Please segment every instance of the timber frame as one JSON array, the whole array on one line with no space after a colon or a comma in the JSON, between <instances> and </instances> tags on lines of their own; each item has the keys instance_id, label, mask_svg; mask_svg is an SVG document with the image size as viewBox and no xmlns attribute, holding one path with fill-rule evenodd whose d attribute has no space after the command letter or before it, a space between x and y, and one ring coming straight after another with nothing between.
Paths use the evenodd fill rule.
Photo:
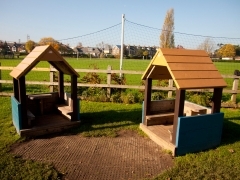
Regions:
<instances>
[{"instance_id":1,"label":"timber frame","mask_svg":"<svg viewBox=\"0 0 240 180\"><path fill-rule=\"evenodd\" d=\"M214 89L212 101L212 107L211 114L220 113L221 103L222 94L223 88L227 86L221 75L218 71L205 51L201 50L170 49L163 49L158 50L149 65L142 77L142 80L145 80L145 93L143 109L143 121L140 127L143 131L151 133L147 128L148 125L147 118L151 113L150 107L152 102L151 99L152 84L152 80L173 79L176 87L176 94L174 110L173 127L171 137L172 137L171 142L176 148L178 143L176 138L178 137L179 125L179 117L184 117L185 93L187 89L208 89L212 88ZM178 151L171 146L170 150L172 150L174 155L181 154L176 152ZM151 139L156 139L155 136ZM169 145L169 142L165 143ZM161 144L161 142L157 144Z\"/></svg>"},{"instance_id":2,"label":"timber frame","mask_svg":"<svg viewBox=\"0 0 240 180\"><path fill-rule=\"evenodd\" d=\"M20 104L21 106L18 113L20 117L18 130L31 128L28 122L29 118L27 115L27 102L29 96L26 95L26 88L25 77L31 70L33 68L41 61L46 61L50 63L54 68L58 70L58 103L64 103L64 74L71 75L71 106L70 104L71 110L71 117L70 121L78 121L79 111L77 93L77 79L79 75L67 62L50 44L45 46L38 46L21 61L10 73L13 78L13 87L14 93L13 97L15 98L16 102Z\"/></svg>"}]
</instances>

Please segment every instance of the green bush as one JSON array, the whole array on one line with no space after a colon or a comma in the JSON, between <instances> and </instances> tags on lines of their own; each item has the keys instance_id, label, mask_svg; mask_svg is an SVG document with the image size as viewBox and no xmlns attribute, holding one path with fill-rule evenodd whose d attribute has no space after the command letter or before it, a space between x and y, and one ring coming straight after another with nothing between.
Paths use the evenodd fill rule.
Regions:
<instances>
[{"instance_id":1,"label":"green bush","mask_svg":"<svg viewBox=\"0 0 240 180\"><path fill-rule=\"evenodd\" d=\"M194 103L204 106L209 107L211 102L212 97L212 93L208 92L187 92L186 95L186 100L187 100Z\"/></svg>"}]
</instances>

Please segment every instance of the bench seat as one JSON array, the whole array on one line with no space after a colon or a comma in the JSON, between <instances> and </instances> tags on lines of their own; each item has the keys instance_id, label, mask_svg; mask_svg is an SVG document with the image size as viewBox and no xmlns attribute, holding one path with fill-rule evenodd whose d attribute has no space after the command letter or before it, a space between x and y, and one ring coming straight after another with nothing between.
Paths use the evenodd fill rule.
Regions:
<instances>
[{"instance_id":1,"label":"bench seat","mask_svg":"<svg viewBox=\"0 0 240 180\"><path fill-rule=\"evenodd\" d=\"M151 115L147 115L146 118L147 126L156 125L171 124L173 124L174 116L174 112L168 112L166 113L157 114Z\"/></svg>"},{"instance_id":2,"label":"bench seat","mask_svg":"<svg viewBox=\"0 0 240 180\"><path fill-rule=\"evenodd\" d=\"M63 104L58 104L57 107L58 111L60 112L69 119L71 119L71 115L72 111L70 106Z\"/></svg>"}]
</instances>

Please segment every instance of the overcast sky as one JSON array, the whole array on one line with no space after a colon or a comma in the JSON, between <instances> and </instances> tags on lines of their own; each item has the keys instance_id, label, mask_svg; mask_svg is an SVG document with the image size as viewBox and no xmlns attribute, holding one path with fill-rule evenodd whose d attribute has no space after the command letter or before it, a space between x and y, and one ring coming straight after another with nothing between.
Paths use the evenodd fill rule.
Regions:
<instances>
[{"instance_id":1,"label":"overcast sky","mask_svg":"<svg viewBox=\"0 0 240 180\"><path fill-rule=\"evenodd\" d=\"M30 39L37 42L43 37L52 37L57 40L79 36L90 33L121 23L122 14L125 14L127 20L147 26L161 29L163 24L166 13L170 8L174 8L175 26L175 32L179 32L206 36L223 37L240 38L240 25L239 21L240 17L240 0L162 0L101 0L39 0L0 0L0 40L7 41L26 42L28 34Z\"/></svg>"}]
</instances>

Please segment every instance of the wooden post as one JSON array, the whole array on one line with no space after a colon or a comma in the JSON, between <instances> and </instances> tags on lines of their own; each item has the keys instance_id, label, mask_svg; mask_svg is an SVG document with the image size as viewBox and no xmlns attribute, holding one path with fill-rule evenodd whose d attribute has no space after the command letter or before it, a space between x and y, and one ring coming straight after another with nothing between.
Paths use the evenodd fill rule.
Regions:
<instances>
[{"instance_id":1,"label":"wooden post","mask_svg":"<svg viewBox=\"0 0 240 180\"><path fill-rule=\"evenodd\" d=\"M185 95L185 90L181 90L177 89L176 92L175 106L174 115L173 130L172 139L172 143L176 145L176 136L178 124L178 117L179 117L184 115L184 111Z\"/></svg>"},{"instance_id":2,"label":"wooden post","mask_svg":"<svg viewBox=\"0 0 240 180\"><path fill-rule=\"evenodd\" d=\"M14 78L13 79L13 90L15 99L19 102L19 93L18 80Z\"/></svg>"},{"instance_id":3,"label":"wooden post","mask_svg":"<svg viewBox=\"0 0 240 180\"><path fill-rule=\"evenodd\" d=\"M239 77L237 76L236 75L233 81L233 83L232 90L237 91L238 89L239 81ZM236 103L236 101L237 93L233 92L235 93L232 93L231 100L232 102Z\"/></svg>"},{"instance_id":4,"label":"wooden post","mask_svg":"<svg viewBox=\"0 0 240 180\"><path fill-rule=\"evenodd\" d=\"M147 125L146 118L147 114L148 116L150 112L151 96L152 82L152 79L151 78L147 78L145 81L145 87L144 102L144 125Z\"/></svg>"},{"instance_id":5,"label":"wooden post","mask_svg":"<svg viewBox=\"0 0 240 180\"><path fill-rule=\"evenodd\" d=\"M64 79L63 72L60 72L59 70L58 81L58 87L59 99L59 103L63 103L64 101Z\"/></svg>"},{"instance_id":6,"label":"wooden post","mask_svg":"<svg viewBox=\"0 0 240 180\"><path fill-rule=\"evenodd\" d=\"M111 74L112 66L108 65L107 70L107 85L109 85L110 87L111 83ZM111 89L109 86L107 89L107 98L110 98L111 96Z\"/></svg>"},{"instance_id":7,"label":"wooden post","mask_svg":"<svg viewBox=\"0 0 240 180\"><path fill-rule=\"evenodd\" d=\"M173 79L169 79L169 83L168 87L173 87ZM168 92L168 98L172 98L172 90L171 90L169 91Z\"/></svg>"},{"instance_id":8,"label":"wooden post","mask_svg":"<svg viewBox=\"0 0 240 180\"><path fill-rule=\"evenodd\" d=\"M77 76L73 75L71 77L71 111L72 109L71 121L77 121L78 119L78 108L77 110L78 106L77 91Z\"/></svg>"},{"instance_id":9,"label":"wooden post","mask_svg":"<svg viewBox=\"0 0 240 180\"><path fill-rule=\"evenodd\" d=\"M20 77L18 81L19 93L19 101L21 104L21 108L22 124L22 128L24 129L28 128L27 110L26 92L25 76L21 76L23 77Z\"/></svg>"},{"instance_id":10,"label":"wooden post","mask_svg":"<svg viewBox=\"0 0 240 180\"><path fill-rule=\"evenodd\" d=\"M54 80L54 68L51 64L50 67L50 84L49 89L50 87L50 92L54 92L54 84L53 86Z\"/></svg>"},{"instance_id":11,"label":"wooden post","mask_svg":"<svg viewBox=\"0 0 240 180\"><path fill-rule=\"evenodd\" d=\"M214 88L214 92L212 100L212 112L211 112L212 114L217 113L219 113L221 108L221 104L222 92L223 88Z\"/></svg>"}]
</instances>

